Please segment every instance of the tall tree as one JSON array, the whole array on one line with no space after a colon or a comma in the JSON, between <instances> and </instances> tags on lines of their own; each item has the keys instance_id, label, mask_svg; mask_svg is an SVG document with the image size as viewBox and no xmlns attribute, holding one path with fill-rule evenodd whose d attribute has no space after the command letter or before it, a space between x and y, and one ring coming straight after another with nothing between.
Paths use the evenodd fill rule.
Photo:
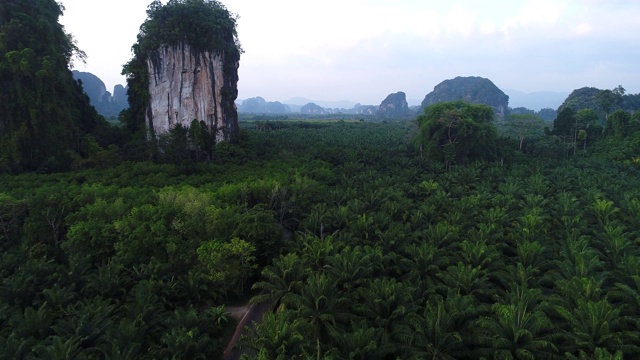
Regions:
<instances>
[{"instance_id":1,"label":"tall tree","mask_svg":"<svg viewBox=\"0 0 640 360\"><path fill-rule=\"evenodd\" d=\"M596 96L598 103L600 107L605 113L605 121L608 122L609 111L619 106L626 91L621 85L611 90L606 89L599 92Z\"/></svg>"},{"instance_id":2,"label":"tall tree","mask_svg":"<svg viewBox=\"0 0 640 360\"><path fill-rule=\"evenodd\" d=\"M575 115L575 111L569 107L565 107L557 116L553 124L553 134L563 137L565 139L570 139L572 136L576 121Z\"/></svg>"},{"instance_id":3,"label":"tall tree","mask_svg":"<svg viewBox=\"0 0 640 360\"><path fill-rule=\"evenodd\" d=\"M501 133L509 137L517 138L519 142L519 149L522 150L525 139L529 138L542 137L544 134L545 121L537 115L531 114L513 114L506 117L505 122L500 126Z\"/></svg>"},{"instance_id":4,"label":"tall tree","mask_svg":"<svg viewBox=\"0 0 640 360\"><path fill-rule=\"evenodd\" d=\"M497 131L493 124L494 112L490 106L473 104L462 101L438 103L426 108L423 115L419 116L416 120L420 127L420 133L417 141L421 148L425 148L427 157L443 163L448 168L455 163L459 164L469 160L490 160L496 157L496 147Z\"/></svg>"},{"instance_id":5,"label":"tall tree","mask_svg":"<svg viewBox=\"0 0 640 360\"><path fill-rule=\"evenodd\" d=\"M630 126L631 121L632 117L628 112L622 110L618 110L614 112L607 118L606 133L607 136L612 135L618 138L623 138L627 136L632 132Z\"/></svg>"}]
</instances>

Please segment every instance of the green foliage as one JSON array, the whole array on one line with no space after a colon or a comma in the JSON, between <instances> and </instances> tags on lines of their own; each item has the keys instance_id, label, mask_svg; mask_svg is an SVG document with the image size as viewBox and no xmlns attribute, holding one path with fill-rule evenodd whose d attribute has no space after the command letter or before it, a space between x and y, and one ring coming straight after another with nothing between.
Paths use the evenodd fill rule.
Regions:
<instances>
[{"instance_id":1,"label":"green foliage","mask_svg":"<svg viewBox=\"0 0 640 360\"><path fill-rule=\"evenodd\" d=\"M202 244L197 250L198 258L200 262L205 268L210 279L224 288L229 287L241 294L244 288L244 281L251 276L251 272L256 266L255 247L251 244L243 240L237 238L233 238L228 242L223 242L214 240Z\"/></svg>"},{"instance_id":2,"label":"green foliage","mask_svg":"<svg viewBox=\"0 0 640 360\"><path fill-rule=\"evenodd\" d=\"M519 140L519 149L523 150L525 139L539 138L544 135L545 121L534 114L527 114L517 115L511 114L506 117L505 122L498 124L498 133L503 136L513 138Z\"/></svg>"},{"instance_id":3,"label":"green foliage","mask_svg":"<svg viewBox=\"0 0 640 360\"><path fill-rule=\"evenodd\" d=\"M189 158L188 149L188 129L179 123L166 133L159 136L158 143L159 157L162 161L175 164L180 164Z\"/></svg>"},{"instance_id":4,"label":"green foliage","mask_svg":"<svg viewBox=\"0 0 640 360\"><path fill-rule=\"evenodd\" d=\"M634 112L640 109L639 94L633 95L629 94L625 95L625 89L620 85L611 90L607 89L603 90L591 87L587 87L574 90L567 98L564 102L558 109L558 113L567 108L577 111L581 109L589 109L595 112L599 120L598 124L603 127L607 124L609 115L613 112L620 110L630 112Z\"/></svg>"},{"instance_id":5,"label":"green foliage","mask_svg":"<svg viewBox=\"0 0 640 360\"><path fill-rule=\"evenodd\" d=\"M159 1L152 2L147 9L147 18L140 28L138 39L140 49L143 53L155 51L161 46L169 46L184 42L188 44L198 52L210 51L227 55L233 53L238 54L239 48L236 38L236 18L217 0L170 0L165 6Z\"/></svg>"},{"instance_id":6,"label":"green foliage","mask_svg":"<svg viewBox=\"0 0 640 360\"><path fill-rule=\"evenodd\" d=\"M228 310L231 302L247 301L252 294L255 308L267 309L262 322L246 332L240 347L245 358L417 359L562 358L570 359L637 358L640 353L639 323L640 248L637 240L640 214L638 168L630 159L640 148L637 134L596 140L589 153L566 159L550 151L564 144L554 135L531 140L531 149L541 151L538 158L528 157L528 152L503 164L479 161L449 167L420 157L409 142L418 130L409 123L314 122L307 127L298 122L285 122L269 130L247 126L239 146L246 158L241 162L182 165L128 162L111 167L82 169L72 173L0 175L0 358L88 358L220 358L235 324Z\"/></svg>"},{"instance_id":7,"label":"green foliage","mask_svg":"<svg viewBox=\"0 0 640 360\"><path fill-rule=\"evenodd\" d=\"M496 130L493 124L493 110L487 105L476 105L459 101L434 104L426 108L423 115L419 116L416 120L421 129L417 141L420 147L424 149L427 158L444 163L448 169L453 163L460 164L466 161L481 160L491 160L496 158Z\"/></svg>"},{"instance_id":8,"label":"green foliage","mask_svg":"<svg viewBox=\"0 0 640 360\"><path fill-rule=\"evenodd\" d=\"M554 121L553 128L553 134L563 137L568 138L572 137L574 132L576 120L575 116L575 112L571 107L567 107L560 111L557 117Z\"/></svg>"},{"instance_id":9,"label":"green foliage","mask_svg":"<svg viewBox=\"0 0 640 360\"><path fill-rule=\"evenodd\" d=\"M109 126L89 104L89 100L83 92L81 85L75 82L69 69L72 58L76 56L83 60L84 54L76 46L72 38L57 21L63 10L54 0L12 1L0 6L0 80L0 86L3 90L0 94L0 166L17 172L38 170L42 172L68 170L74 158L80 156L87 158L87 154L82 154L81 141L86 134L104 133Z\"/></svg>"},{"instance_id":10,"label":"green foliage","mask_svg":"<svg viewBox=\"0 0 640 360\"><path fill-rule=\"evenodd\" d=\"M628 136L633 130L631 127L631 114L625 111L621 110L617 110L607 118L607 130L606 135L610 135L614 136L618 138L624 138Z\"/></svg>"},{"instance_id":11,"label":"green foliage","mask_svg":"<svg viewBox=\"0 0 640 360\"><path fill-rule=\"evenodd\" d=\"M23 200L18 200L4 193L0 193L0 238L3 245L0 249L4 250L8 247L19 243L19 239L18 234L26 216L27 206L26 202Z\"/></svg>"},{"instance_id":12,"label":"green foliage","mask_svg":"<svg viewBox=\"0 0 640 360\"><path fill-rule=\"evenodd\" d=\"M555 109L547 108L543 108L537 112L537 115L541 118L546 122L551 122L555 119L557 115L557 111Z\"/></svg>"}]
</instances>

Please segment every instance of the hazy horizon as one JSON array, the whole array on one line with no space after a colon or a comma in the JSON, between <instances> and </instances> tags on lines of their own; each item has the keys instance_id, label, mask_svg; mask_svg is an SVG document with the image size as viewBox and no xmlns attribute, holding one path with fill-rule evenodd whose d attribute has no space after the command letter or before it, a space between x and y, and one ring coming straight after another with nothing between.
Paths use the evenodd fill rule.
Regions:
<instances>
[{"instance_id":1,"label":"hazy horizon","mask_svg":"<svg viewBox=\"0 0 640 360\"><path fill-rule=\"evenodd\" d=\"M231 12L239 15L238 33L244 52L241 57L239 72L239 99L261 96L270 101L283 101L295 97L333 101L346 100L367 104L377 104L392 92L404 91L409 99L421 99L442 81L460 76L478 76L490 79L501 89L512 89L527 93L542 91L567 92L586 86L608 89L621 85L630 93L640 93L640 74L636 66L640 53L640 3L623 1L577 0L565 1L537 0L505 2L495 0L442 2L436 1L401 0L395 2L371 0L309 2L289 0L258 1L252 0L221 1ZM113 0L109 2L92 2L76 0L60 0L66 9L60 21L75 38L78 46L88 54L86 66L76 61L74 69L92 73L101 78L110 92L116 84L127 84L121 73L122 67L131 57L130 47L135 43L139 27L145 19L149 0Z\"/></svg>"}]
</instances>

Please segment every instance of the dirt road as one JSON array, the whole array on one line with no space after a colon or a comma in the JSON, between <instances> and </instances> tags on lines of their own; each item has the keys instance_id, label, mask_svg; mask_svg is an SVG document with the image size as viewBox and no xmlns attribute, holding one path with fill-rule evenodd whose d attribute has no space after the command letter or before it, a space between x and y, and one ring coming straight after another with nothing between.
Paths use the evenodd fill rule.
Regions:
<instances>
[{"instance_id":1,"label":"dirt road","mask_svg":"<svg viewBox=\"0 0 640 360\"><path fill-rule=\"evenodd\" d=\"M271 307L271 301L259 304L249 304L238 307L230 307L226 308L228 314L239 322L232 337L223 354L225 360L239 360L243 352L239 349L233 349L234 346L238 341L245 330L245 326L253 326L253 323L261 321L262 315Z\"/></svg>"}]
</instances>

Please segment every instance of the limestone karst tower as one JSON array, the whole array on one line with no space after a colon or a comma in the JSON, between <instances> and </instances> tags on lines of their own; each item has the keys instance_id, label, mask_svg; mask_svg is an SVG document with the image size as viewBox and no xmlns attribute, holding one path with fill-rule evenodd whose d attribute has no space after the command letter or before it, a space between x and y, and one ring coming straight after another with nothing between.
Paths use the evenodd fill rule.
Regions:
<instances>
[{"instance_id":1,"label":"limestone karst tower","mask_svg":"<svg viewBox=\"0 0 640 360\"><path fill-rule=\"evenodd\" d=\"M171 0L164 6L158 1L152 2L147 11L148 18L141 27L137 43L133 46L134 58L124 67L128 77L130 102L135 116L143 117L150 136L158 136L167 132L178 124L188 128L195 118L215 138L215 142L225 141L234 142L238 135L238 119L236 106L239 59L241 51L237 38L235 19L220 2L209 0Z\"/></svg>"}]
</instances>

